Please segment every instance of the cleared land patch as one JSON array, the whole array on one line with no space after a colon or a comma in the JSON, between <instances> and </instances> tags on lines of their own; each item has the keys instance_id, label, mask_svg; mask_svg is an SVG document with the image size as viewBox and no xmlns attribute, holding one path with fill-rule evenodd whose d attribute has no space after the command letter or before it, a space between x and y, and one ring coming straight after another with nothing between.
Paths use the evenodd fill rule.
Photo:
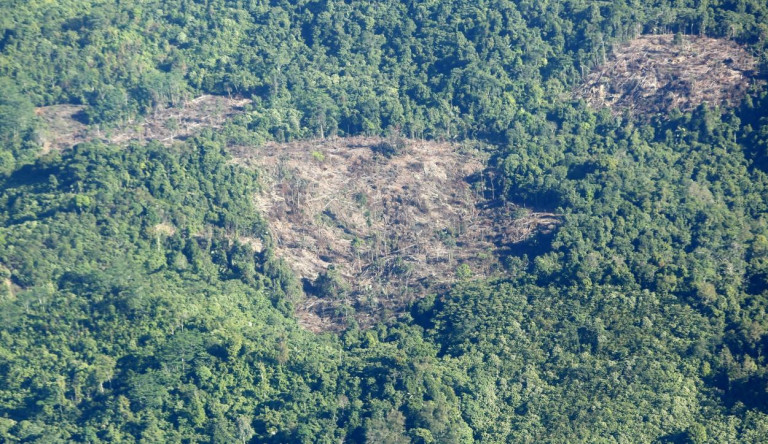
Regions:
<instances>
[{"instance_id":1,"label":"cleared land patch","mask_svg":"<svg viewBox=\"0 0 768 444\"><path fill-rule=\"evenodd\" d=\"M642 36L616 48L606 62L591 72L575 94L586 99L592 107L609 107L614 114L629 113L633 115L650 116L676 109L686 112L701 104L735 106L743 98L756 72L756 59L734 41L704 37L666 34Z\"/></svg>"},{"instance_id":2,"label":"cleared land patch","mask_svg":"<svg viewBox=\"0 0 768 444\"><path fill-rule=\"evenodd\" d=\"M159 108L149 115L144 117L141 121L127 122L114 128L104 129L83 123L80 118L85 107L81 105L56 105L37 108L36 112L42 123L39 131L44 152L69 148L80 143L92 140L103 140L109 143L121 145L134 141L143 141L155 140L167 145L195 134L205 128L220 128L228 118L242 111L243 107L250 103L249 99L222 97L224 96L204 95L175 107Z\"/></svg>"},{"instance_id":3,"label":"cleared land patch","mask_svg":"<svg viewBox=\"0 0 768 444\"><path fill-rule=\"evenodd\" d=\"M528 238L533 232L552 230L559 220L557 215L530 211L514 206L491 206L486 199L483 159L479 152L446 143L356 137L295 142L286 144L268 143L257 150L235 153L239 162L261 170L264 189L256 197L256 203L269 223L277 255L284 259L304 282L307 298L298 304L299 318L305 327L317 331L341 328L350 317L362 325L367 325L383 316L393 316L409 302L458 280L489 276L500 271L498 250Z\"/></svg>"}]
</instances>

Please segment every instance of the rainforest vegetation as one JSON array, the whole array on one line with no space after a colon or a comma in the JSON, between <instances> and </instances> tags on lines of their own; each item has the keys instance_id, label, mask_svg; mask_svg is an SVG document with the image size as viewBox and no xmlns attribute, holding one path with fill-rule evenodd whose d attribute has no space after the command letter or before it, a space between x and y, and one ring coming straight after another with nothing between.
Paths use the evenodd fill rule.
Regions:
<instances>
[{"instance_id":1,"label":"rainforest vegetation","mask_svg":"<svg viewBox=\"0 0 768 444\"><path fill-rule=\"evenodd\" d=\"M428 1L298 0L4 0L0 6L0 442L438 443L493 442L765 442L768 432L768 91L761 81L768 72L768 7L763 0L592 1L464 0ZM478 140L488 147L488 185L494 200L562 215L559 226L504 251L503 273L478 280L466 265L453 286L416 301L368 329L349 322L341 332L313 333L300 327L293 312L305 289L287 264L274 254L267 223L252 202L261 185L259 172L233 162L230 147L249 148L255 157L263 143L357 135L456 141ZM676 44L699 35L734 40L757 59L752 86L739 106L708 104L644 117L590 108L572 92L617 46L642 34L675 33ZM152 141L117 146L94 140L62 150L43 150L36 108L59 104L83 105L80 121L101 131L139 124L161 108L180 107L201 94L246 97L252 101L222 128L203 131L169 147ZM255 249L243 239L263 239L264 249Z\"/></svg>"}]
</instances>

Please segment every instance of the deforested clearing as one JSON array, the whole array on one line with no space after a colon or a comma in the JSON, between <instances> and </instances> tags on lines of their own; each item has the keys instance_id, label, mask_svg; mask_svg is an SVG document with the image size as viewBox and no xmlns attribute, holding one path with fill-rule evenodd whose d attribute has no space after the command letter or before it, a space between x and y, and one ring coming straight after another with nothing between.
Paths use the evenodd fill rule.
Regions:
<instances>
[{"instance_id":1,"label":"deforested clearing","mask_svg":"<svg viewBox=\"0 0 768 444\"><path fill-rule=\"evenodd\" d=\"M159 106L141 120L120 122L112 127L101 128L97 125L88 125L83 121L86 107L82 105L64 104L36 108L36 114L40 120L39 136L43 154L49 151L69 148L80 143L97 140L119 145L125 145L134 141L143 143L152 140L167 145L194 135L207 128L219 128L230 118L243 111L243 107L252 102L248 99L211 95L203 95L194 99L181 102L174 106Z\"/></svg>"},{"instance_id":2,"label":"deforested clearing","mask_svg":"<svg viewBox=\"0 0 768 444\"><path fill-rule=\"evenodd\" d=\"M559 220L557 215L532 211L511 205L493 205L493 194L481 151L442 142L357 137L306 141L283 144L269 143L255 151L234 153L238 161L261 170L263 189L256 197L257 205L268 220L276 254L286 261L303 281L306 298L297 304L299 317L304 326L316 331L340 328L352 317L361 325L368 325L384 316L393 316L409 302L458 280L485 277L502 272L499 260L499 250L528 238L534 232L552 230Z\"/></svg>"},{"instance_id":3,"label":"deforested clearing","mask_svg":"<svg viewBox=\"0 0 768 444\"><path fill-rule=\"evenodd\" d=\"M615 48L607 60L592 71L574 94L578 97L582 97L593 107L609 107L614 114L628 114L640 117L648 117L669 112L673 109L688 111L703 103L713 106L736 106L745 95L749 86L754 81L757 59L736 43L730 40L697 36L665 34L661 35L644 35Z\"/></svg>"}]
</instances>

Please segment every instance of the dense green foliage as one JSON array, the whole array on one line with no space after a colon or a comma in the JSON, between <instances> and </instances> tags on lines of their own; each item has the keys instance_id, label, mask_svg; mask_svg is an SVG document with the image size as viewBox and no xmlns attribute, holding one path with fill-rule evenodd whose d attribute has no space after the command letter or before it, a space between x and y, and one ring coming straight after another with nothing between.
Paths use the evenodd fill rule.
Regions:
<instances>
[{"instance_id":1,"label":"dense green foliage","mask_svg":"<svg viewBox=\"0 0 768 444\"><path fill-rule=\"evenodd\" d=\"M695 2L477 1L399 2L122 0L118 1L5 1L0 8L0 427L3 442L573 442L763 442L768 430L768 95L756 87L739 110L699 109L645 124L571 102L568 92L613 44L644 32L675 31L738 39L767 64L768 6L757 0ZM381 133L430 138L482 138L492 146L492 197L563 213L563 223L553 234L534 237L505 256L506 278L474 282L467 278L448 292L419 301L400 320L368 330L316 335L300 329L292 312L302 290L287 267L274 257L265 225L251 203L259 177L231 163L225 149L229 141L283 140L316 136ZM94 142L40 156L34 107L56 103L85 103L85 120L94 125L120 125L162 106L177 106L201 92L250 96L255 102L222 131L206 133L170 148L155 144L113 147ZM340 292L331 272L317 282L323 293ZM258 252L247 239L264 239L267 248ZM397 155L397 146L381 145L385 155Z\"/></svg>"},{"instance_id":2,"label":"dense green foliage","mask_svg":"<svg viewBox=\"0 0 768 444\"><path fill-rule=\"evenodd\" d=\"M266 137L293 138L323 134L378 133L395 126L407 135L440 137L477 136L500 139L515 122L524 126L554 98L558 98L605 55L610 43L626 40L642 32L675 31L738 38L762 53L768 39L765 4L759 1L657 1L650 5L634 0L607 2L565 1L546 2L497 0L480 1L423 2L212 0L155 0L122 2L78 1L42 2L6 1L0 21L0 76L11 77L37 105L66 102L89 104L88 118L94 122L122 121L159 105L178 104L198 92L254 95L258 101L249 119L248 128Z\"/></svg>"}]
</instances>

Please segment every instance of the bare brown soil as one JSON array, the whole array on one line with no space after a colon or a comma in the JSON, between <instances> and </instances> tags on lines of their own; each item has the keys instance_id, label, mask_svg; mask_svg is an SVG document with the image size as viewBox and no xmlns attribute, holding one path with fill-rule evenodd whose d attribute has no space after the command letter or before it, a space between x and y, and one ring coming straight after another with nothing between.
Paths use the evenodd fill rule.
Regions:
<instances>
[{"instance_id":1,"label":"bare brown soil","mask_svg":"<svg viewBox=\"0 0 768 444\"><path fill-rule=\"evenodd\" d=\"M675 109L686 112L703 103L722 106L735 106L743 98L755 74L756 59L734 41L694 36L684 36L677 42L672 34L642 36L614 49L609 59L588 75L585 82L576 92L576 96L585 98L592 107L609 107L615 115L627 112L633 115L649 117Z\"/></svg>"},{"instance_id":2,"label":"bare brown soil","mask_svg":"<svg viewBox=\"0 0 768 444\"><path fill-rule=\"evenodd\" d=\"M142 141L155 140L169 146L174 140L183 139L193 135L205 128L220 128L228 118L241 111L243 106L250 103L250 99L232 98L209 95L203 95L178 107L160 108L140 121L126 123L113 128L103 130L97 126L83 124L78 116L86 108L81 105L56 105L37 108L36 113L42 121L40 132L44 152L65 149L80 143L92 140L103 140L113 144L123 145L133 141Z\"/></svg>"},{"instance_id":3,"label":"bare brown soil","mask_svg":"<svg viewBox=\"0 0 768 444\"><path fill-rule=\"evenodd\" d=\"M298 304L298 316L304 326L315 331L339 329L351 315L363 326L385 317L395 315L406 303L461 279L489 276L499 272L498 251L506 245L524 240L537 230L552 230L559 220L557 215L527 211L516 207L486 208L482 179L470 185L468 177L478 178L484 168L480 153L447 143L415 141L403 141L403 153L388 157L376 151L383 139L360 137L296 142L287 144L269 143L254 152L235 153L239 161L261 171L264 189L256 198L256 203L269 222L276 251L304 281L309 296ZM332 292L322 291L326 275L333 279Z\"/></svg>"}]
</instances>

